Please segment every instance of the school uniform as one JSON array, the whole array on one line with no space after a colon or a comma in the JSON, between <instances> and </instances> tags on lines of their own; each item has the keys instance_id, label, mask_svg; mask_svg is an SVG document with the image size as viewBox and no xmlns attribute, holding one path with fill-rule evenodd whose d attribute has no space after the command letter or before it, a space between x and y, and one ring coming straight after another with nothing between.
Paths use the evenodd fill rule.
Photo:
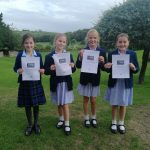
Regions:
<instances>
[{"instance_id":1,"label":"school uniform","mask_svg":"<svg viewBox=\"0 0 150 150\"><path fill-rule=\"evenodd\" d=\"M133 63L135 66L136 70L131 70L130 68L130 78L122 79L113 79L112 76L112 69L107 69L107 72L111 73L109 75L108 84L108 88L106 92L104 97L106 101L107 101L112 105L127 106L132 104L133 102L133 74L138 72L139 70L139 65L137 59L136 53L132 50L128 50L128 48L125 53L130 55L130 63ZM108 62L112 62L112 55L123 55L125 54L120 54L118 49L116 49L116 50L108 54Z\"/></svg>"},{"instance_id":2,"label":"school uniform","mask_svg":"<svg viewBox=\"0 0 150 150\"><path fill-rule=\"evenodd\" d=\"M99 86L100 84L101 70L104 70L104 64L99 63L98 65L97 74L90 73L80 72L80 84L79 82L77 90L80 95L85 96L92 97L90 96L95 97L99 95L100 95L100 86ZM105 50L99 47L98 47L94 50L99 51L99 56L103 56L105 61L106 61L106 55ZM80 56L79 54L76 62L76 66L77 68L81 68L82 64L82 58L81 60ZM91 50L90 49L88 46L83 49L87 50Z\"/></svg>"},{"instance_id":3,"label":"school uniform","mask_svg":"<svg viewBox=\"0 0 150 150\"><path fill-rule=\"evenodd\" d=\"M18 98L17 103L18 107L24 107L41 105L46 103L46 100L43 88L41 81L41 79L38 81L23 81L22 79L22 75L19 75L18 78L19 87L18 92ZM17 72L18 69L21 68L22 68L21 59L23 57L30 57L26 54L25 50L20 52L19 52L16 58L16 59L14 67L14 71ZM37 53L34 49L32 56L31 57L40 57L40 68L43 68L43 64L41 55L38 51Z\"/></svg>"},{"instance_id":4,"label":"school uniform","mask_svg":"<svg viewBox=\"0 0 150 150\"><path fill-rule=\"evenodd\" d=\"M52 102L58 105L62 105L72 103L74 99L73 90L73 84L71 75L63 76L56 76L56 71L54 70L50 70L50 66L56 63L54 63L53 55L57 53L56 52L54 49L52 52L47 55L46 54L44 66L45 70L45 75L50 75L50 81L49 79L50 85L50 95ZM72 63L74 62L73 59L72 55L70 53L70 59ZM72 69L72 73L74 73L76 69L75 65Z\"/></svg>"}]
</instances>

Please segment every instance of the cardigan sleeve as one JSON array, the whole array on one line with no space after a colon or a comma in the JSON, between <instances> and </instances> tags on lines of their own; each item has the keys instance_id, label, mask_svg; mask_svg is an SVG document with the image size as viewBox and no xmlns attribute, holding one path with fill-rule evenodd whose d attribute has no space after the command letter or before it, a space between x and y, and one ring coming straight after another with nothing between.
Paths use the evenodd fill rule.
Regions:
<instances>
[{"instance_id":1,"label":"cardigan sleeve","mask_svg":"<svg viewBox=\"0 0 150 150\"><path fill-rule=\"evenodd\" d=\"M73 74L76 70L76 67L75 64L73 68L72 66L72 72ZM70 58L71 56L71 62L74 63L73 57L71 53Z\"/></svg>"},{"instance_id":2,"label":"cardigan sleeve","mask_svg":"<svg viewBox=\"0 0 150 150\"><path fill-rule=\"evenodd\" d=\"M13 68L16 73L18 72L16 71L20 68L22 68L21 65L21 53L18 53L18 54L15 61L14 68Z\"/></svg>"}]
</instances>

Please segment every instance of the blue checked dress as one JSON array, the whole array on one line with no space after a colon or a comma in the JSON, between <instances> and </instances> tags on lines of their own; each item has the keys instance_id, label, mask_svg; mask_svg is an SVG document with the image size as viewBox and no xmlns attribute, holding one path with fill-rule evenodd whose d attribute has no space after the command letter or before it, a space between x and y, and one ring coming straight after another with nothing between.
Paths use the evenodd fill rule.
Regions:
<instances>
[{"instance_id":1,"label":"blue checked dress","mask_svg":"<svg viewBox=\"0 0 150 150\"><path fill-rule=\"evenodd\" d=\"M29 107L27 106L31 107L31 106L33 107L39 105L45 104L46 102L45 94L43 88L41 81L42 80L36 81L22 81L22 77L23 76L19 75L18 81L20 84L19 83L18 94L18 98L17 103L18 107ZM14 70L16 73L18 69L21 68L21 57L28 57L26 53L25 52L25 51L21 52L20 52L17 57L16 60L14 68ZM43 64L41 56L38 52L33 51L32 57L40 57L40 68L41 68Z\"/></svg>"}]
</instances>

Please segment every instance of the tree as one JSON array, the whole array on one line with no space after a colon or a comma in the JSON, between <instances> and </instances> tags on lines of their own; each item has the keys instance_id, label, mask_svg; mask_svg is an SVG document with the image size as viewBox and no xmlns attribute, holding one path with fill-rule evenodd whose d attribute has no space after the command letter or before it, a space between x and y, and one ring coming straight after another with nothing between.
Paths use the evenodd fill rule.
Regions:
<instances>
[{"instance_id":1,"label":"tree","mask_svg":"<svg viewBox=\"0 0 150 150\"><path fill-rule=\"evenodd\" d=\"M3 21L3 15L4 14L0 13L0 49L3 50L14 50L14 48L18 47L18 38L21 38L19 37L18 36L18 35L14 33L11 29L9 25L6 25Z\"/></svg>"},{"instance_id":2,"label":"tree","mask_svg":"<svg viewBox=\"0 0 150 150\"><path fill-rule=\"evenodd\" d=\"M137 49L144 49L143 54L142 61L142 65L139 77L139 82L140 84L144 82L144 78L148 60L148 58L150 50L150 44L148 40L149 38L150 40L150 4L149 0L127 0L127 1L120 5L116 6L110 10L106 11L103 16L98 22L96 26L97 30L101 33L102 37L103 37L102 42L107 48L113 48L115 44L115 40L117 35L122 32L128 33L130 38L130 48Z\"/></svg>"}]
</instances>

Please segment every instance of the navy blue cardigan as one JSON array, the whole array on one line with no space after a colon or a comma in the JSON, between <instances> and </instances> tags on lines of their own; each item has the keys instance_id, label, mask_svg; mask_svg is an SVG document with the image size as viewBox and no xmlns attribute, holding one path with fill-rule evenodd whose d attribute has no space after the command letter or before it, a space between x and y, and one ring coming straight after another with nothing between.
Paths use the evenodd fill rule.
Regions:
<instances>
[{"instance_id":1,"label":"navy blue cardigan","mask_svg":"<svg viewBox=\"0 0 150 150\"><path fill-rule=\"evenodd\" d=\"M19 52L16 58L14 68L13 68L16 73L18 69L21 68L22 68L21 61L21 57L25 57L26 56L22 56L23 52L22 50L21 52ZM36 51L35 51L37 55L38 56L33 56L36 57L40 57L40 68L43 69L44 68L42 58L40 53ZM18 78L18 83L22 82L22 75L19 75Z\"/></svg>"},{"instance_id":2,"label":"navy blue cardigan","mask_svg":"<svg viewBox=\"0 0 150 150\"><path fill-rule=\"evenodd\" d=\"M125 88L132 88L133 86L133 73L137 73L139 70L139 66L136 54L133 50L128 50L127 49L126 54L129 54L130 56L130 63L133 63L135 66L136 70L134 71L130 69L130 78L124 79L125 83ZM112 76L112 67L111 69L107 69L107 72L111 73L109 75L108 83L108 87L114 87L116 83L117 79L113 79ZM112 55L119 55L118 50L117 48L116 50L113 50L115 51L109 53L108 56L108 62L112 62Z\"/></svg>"},{"instance_id":3,"label":"navy blue cardigan","mask_svg":"<svg viewBox=\"0 0 150 150\"><path fill-rule=\"evenodd\" d=\"M86 84L91 83L93 87L94 86L98 86L100 83L101 70L106 70L104 69L104 65L105 63L103 64L99 63L98 66L97 74L89 73L80 72L80 84L84 85L88 85ZM100 53L99 57L100 56L103 56L104 57L104 61L106 62L106 54L104 49L97 47L96 51L99 51ZM77 68L81 68L82 64L82 60L80 60L80 57L79 54L76 62L76 66ZM83 48L85 49L89 49L89 47L85 47L87 48Z\"/></svg>"},{"instance_id":4,"label":"navy blue cardigan","mask_svg":"<svg viewBox=\"0 0 150 150\"><path fill-rule=\"evenodd\" d=\"M56 76L56 71L54 70L50 70L50 66L54 64L54 60L52 56L54 55L52 54L56 54L55 53L54 49L53 51L45 56L45 61L44 65L45 71L45 75L51 75L50 78L50 90L53 92L57 91L56 90L57 84L62 82L66 82L67 84L68 90L72 90L73 88L73 84L71 75L63 76ZM74 62L73 59L72 55L70 53L70 58L71 62ZM72 69L72 73L76 71L76 67L74 66Z\"/></svg>"}]
</instances>

